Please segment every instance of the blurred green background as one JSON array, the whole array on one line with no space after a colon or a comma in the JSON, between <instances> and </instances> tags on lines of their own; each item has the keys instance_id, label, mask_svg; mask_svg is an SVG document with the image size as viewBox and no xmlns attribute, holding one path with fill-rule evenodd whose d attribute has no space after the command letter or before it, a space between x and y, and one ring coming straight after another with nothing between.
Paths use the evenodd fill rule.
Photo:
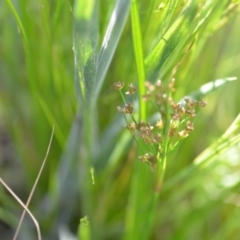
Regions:
<instances>
[{"instance_id":1,"label":"blurred green background","mask_svg":"<svg viewBox=\"0 0 240 240\"><path fill-rule=\"evenodd\" d=\"M55 129L54 136L47 162L29 207L39 222L44 239L54 239L59 235L66 239L59 231L63 225L76 235L80 218L87 216L85 208L88 197L82 193L85 185L84 174L88 165L83 168L85 152L84 145L86 135L71 137L75 130L74 126L82 112L79 93L79 80L76 76L73 45L77 22L74 12L74 2L61 0L52 1L44 0L40 1L19 0L17 1L0 1L0 176L25 203L46 153L53 125ZM239 191L240 181L240 145L236 144L223 154L216 156L216 160L206 168L193 173L171 186L171 180L189 166L197 156L223 134L240 112L240 81L232 82L204 97L208 104L197 118L194 131L169 158L166 174L166 187L161 196L156 211L156 218L149 239L237 239L240 235L238 227L240 199ZM96 224L95 229L99 239L123 239L125 216L128 208L132 171L136 160L136 148L123 128L122 116L118 115L116 108L122 104L119 94L113 88L113 81L121 81L137 84L137 74L135 62L131 28L131 19L128 17L114 55L108 70L97 101L96 132L99 149L92 151L96 162L95 179L96 183L92 190L92 215ZM176 100L198 89L204 84L216 79L236 76L240 76L240 41L239 30L240 18L238 1L225 1L224 9L219 10L219 17L208 19L208 24L188 41L179 51L179 57L175 59L164 74L156 76L167 79L170 73L185 53L186 55L175 74L177 91L175 96ZM142 25L143 50L147 57L161 37L161 32L173 25L186 6L195 2L198 9L196 15L201 13L201 8L207 1L147 1L141 0L139 4L139 14ZM0 232L11 239L20 217L22 209L17 202L0 186ZM99 5L99 14L97 18L99 35L98 46L99 52L114 6L115 1L97 1ZM35 239L35 228L27 216L18 239ZM146 67L147 81L152 78L151 69ZM14 16L10 2L14 5L18 14ZM80 132L87 127L79 124ZM215 7L217 0L208 2ZM22 23L26 36L18 24ZM142 200L149 198L146 193ZM187 48L193 43L188 53ZM86 109L91 107L84 103ZM169 7L173 2L175 7ZM17 15L21 21L16 21ZM167 10L170 17L165 15Z\"/></svg>"}]
</instances>

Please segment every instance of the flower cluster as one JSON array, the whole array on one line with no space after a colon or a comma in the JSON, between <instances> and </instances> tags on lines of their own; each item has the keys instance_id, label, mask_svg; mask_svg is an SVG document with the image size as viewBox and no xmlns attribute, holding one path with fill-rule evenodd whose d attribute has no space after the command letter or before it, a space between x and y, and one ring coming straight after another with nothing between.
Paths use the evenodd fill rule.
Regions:
<instances>
[{"instance_id":1,"label":"flower cluster","mask_svg":"<svg viewBox=\"0 0 240 240\"><path fill-rule=\"evenodd\" d=\"M192 121L196 116L199 109L205 106L206 106L206 102L202 100L201 101L197 101L189 97L185 97L183 101L179 103L175 103L171 100L170 99L169 103L172 109L171 118L171 123L176 123L171 125L169 132L169 137L172 137L176 131L175 131L177 127L180 123L186 122L186 125L184 129L178 132L178 136L182 139L188 136L190 132L194 130L194 125Z\"/></svg>"},{"instance_id":2,"label":"flower cluster","mask_svg":"<svg viewBox=\"0 0 240 240\"><path fill-rule=\"evenodd\" d=\"M162 138L160 133L156 133L156 135L153 130L154 130L154 126L152 126L148 123L140 122L136 124L135 122L131 122L127 124L126 127L132 134L136 133L136 135L142 139L144 143L151 144L158 144L161 142Z\"/></svg>"},{"instance_id":3,"label":"flower cluster","mask_svg":"<svg viewBox=\"0 0 240 240\"><path fill-rule=\"evenodd\" d=\"M133 105L130 103L126 104L125 105L123 108L119 106L117 107L118 111L124 114L132 114L133 112Z\"/></svg>"},{"instance_id":4,"label":"flower cluster","mask_svg":"<svg viewBox=\"0 0 240 240\"><path fill-rule=\"evenodd\" d=\"M159 117L150 123L151 122L136 121L134 117L134 110L133 103L126 103L125 99L122 93L122 90L124 86L124 82L118 82L114 83L115 88L120 91L125 103L124 107L117 106L118 111L124 115L126 122L126 127L135 138L134 139L138 142L140 146L145 146L141 149L148 149L139 159L143 162L147 162L154 170L157 160L163 152L165 154L173 149L183 139L189 136L189 133L194 130L194 125L193 121L197 114L200 108L206 107L206 102L202 100L198 101L190 97L186 97L179 102L175 102L172 98L173 93L176 91L175 86L175 79L172 79L166 88L163 84L161 80L157 80L155 84L149 82L145 82L146 90L146 94L142 96L145 101L151 103L155 110L153 113L158 113ZM136 88L133 84L129 84L127 92L124 93L127 95L132 95L136 93ZM126 115L130 115L130 117L126 119Z\"/></svg>"}]
</instances>

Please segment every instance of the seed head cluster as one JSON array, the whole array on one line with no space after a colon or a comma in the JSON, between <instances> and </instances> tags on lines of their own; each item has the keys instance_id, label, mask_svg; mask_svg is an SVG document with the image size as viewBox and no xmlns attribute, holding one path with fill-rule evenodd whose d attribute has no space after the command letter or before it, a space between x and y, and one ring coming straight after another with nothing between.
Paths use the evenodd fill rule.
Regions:
<instances>
[{"instance_id":1,"label":"seed head cluster","mask_svg":"<svg viewBox=\"0 0 240 240\"><path fill-rule=\"evenodd\" d=\"M133 112L133 104L129 103L126 103L124 107L120 107L120 106L117 107L118 111L124 114L132 114Z\"/></svg>"},{"instance_id":2,"label":"seed head cluster","mask_svg":"<svg viewBox=\"0 0 240 240\"><path fill-rule=\"evenodd\" d=\"M194 125L193 121L200 109L206 106L206 102L202 100L198 101L190 97L186 97L179 102L175 102L172 98L173 93L176 91L175 86L175 79L173 78L165 88L161 80L157 80L155 84L146 81L145 84L146 90L146 94L142 96L143 100L149 102L154 108L159 114L159 118L154 122L142 122L144 121L137 122L134 117L134 110L133 103L125 103L124 107L117 106L118 111L125 116L126 126L130 133L135 136L135 140L144 145L144 149L148 149L150 150L138 158L143 162L148 162L153 169L156 164L157 158L161 153L165 143L172 141L172 147L176 145L175 143L189 136L190 132L194 131ZM136 92L136 87L131 83L125 93L127 95L134 95ZM124 86L124 82L114 82L114 87L121 92ZM126 119L126 115L130 115L130 117Z\"/></svg>"}]
</instances>

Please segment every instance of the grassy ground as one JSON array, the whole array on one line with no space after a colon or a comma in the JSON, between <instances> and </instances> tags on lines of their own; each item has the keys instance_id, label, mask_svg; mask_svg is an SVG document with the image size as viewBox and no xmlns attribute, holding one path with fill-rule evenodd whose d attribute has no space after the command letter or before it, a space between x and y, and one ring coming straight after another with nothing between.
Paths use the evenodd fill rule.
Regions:
<instances>
[{"instance_id":1,"label":"grassy ground","mask_svg":"<svg viewBox=\"0 0 240 240\"><path fill-rule=\"evenodd\" d=\"M238 239L240 234L238 223L240 213L239 204L239 142L240 138L239 97L240 82L234 78L239 76L239 1L170 0L161 2L140 0L102 1L51 1L7 0L0 2L0 176L19 197L26 203L46 153L53 127L54 135L47 160L29 207L41 227L42 239L165 239ZM23 209L4 188L0 186L0 232L10 240L16 231ZM25 216L18 239L37 239L36 229L30 218ZM201 110L193 100L183 100L186 95L200 101L205 100L208 104ZM113 88L120 85L125 84L122 90ZM161 87L155 85L161 78ZM150 93L154 85L156 90ZM181 99L182 105L177 105Z\"/></svg>"}]
</instances>

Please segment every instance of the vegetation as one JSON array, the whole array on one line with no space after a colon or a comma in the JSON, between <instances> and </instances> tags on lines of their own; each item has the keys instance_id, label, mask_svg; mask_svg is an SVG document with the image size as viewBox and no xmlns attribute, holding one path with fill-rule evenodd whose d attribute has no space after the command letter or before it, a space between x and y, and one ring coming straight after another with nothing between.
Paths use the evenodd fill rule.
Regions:
<instances>
[{"instance_id":1,"label":"vegetation","mask_svg":"<svg viewBox=\"0 0 240 240\"><path fill-rule=\"evenodd\" d=\"M23 0L15 1L0 1L0 179L2 184L0 188L0 231L4 239L12 239L15 232L19 239L110 239L139 240L156 239L163 240L209 239L213 240L238 239L240 234L238 223L240 213L239 206L240 165L239 148L240 134L239 95L240 83L236 80L240 70L238 65L240 53L238 36L240 0L171 0L161 1L129 0L102 1L77 0L37 1ZM36 231L36 226L26 211L19 233L17 229L24 209L6 189L7 186L14 191L37 220L41 233ZM40 178L33 187L39 173Z\"/></svg>"}]
</instances>

